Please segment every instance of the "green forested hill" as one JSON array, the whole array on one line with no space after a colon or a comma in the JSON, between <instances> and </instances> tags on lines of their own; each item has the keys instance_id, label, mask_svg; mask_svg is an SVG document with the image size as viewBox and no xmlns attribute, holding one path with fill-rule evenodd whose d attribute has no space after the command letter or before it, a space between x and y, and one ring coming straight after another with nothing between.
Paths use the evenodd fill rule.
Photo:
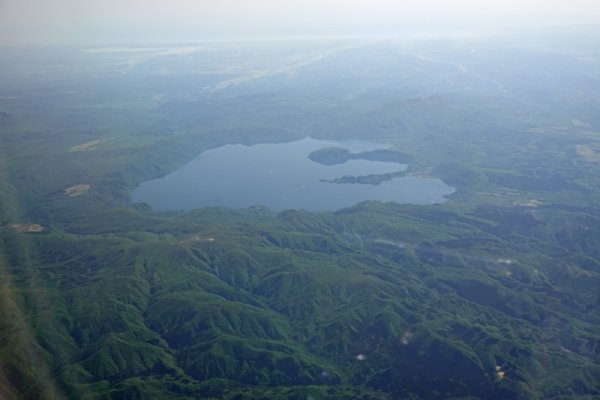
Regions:
<instances>
[{"instance_id":1,"label":"green forested hill","mask_svg":"<svg viewBox=\"0 0 600 400\"><path fill-rule=\"evenodd\" d=\"M548 86L543 71L555 68L546 58L567 66L576 61L546 54L543 63L526 58L528 77L510 53L498 64L496 53L466 57L468 42L448 51L446 45L431 44L418 49L430 58L464 62L467 72L413 56L401 44L367 44L351 49L335 44L319 45L331 52L318 64L304 66L296 76L276 73L249 80L219 72L233 57L251 64L305 48L227 46L211 55L187 59L186 68L203 67L193 74L175 59L167 75L160 60L151 58L134 70L116 74L121 65L109 56L70 49L58 53L64 61L41 76L15 73L25 60L35 66L58 55L13 49L4 55L0 89L16 99L0 101L0 399L155 399L174 398L279 399L590 399L600 397L600 177L595 152L599 140L598 71L589 66L577 71L580 80L557 80ZM457 189L445 204L421 205L369 202L329 213L288 210L277 213L260 206L237 210L221 208L160 212L130 201L130 193L140 182L170 173L206 149L230 143L288 142L309 135L321 138L365 138L389 143L410 162L409 171L440 178ZM381 59L380 64L364 63L365 57Z\"/></svg>"},{"instance_id":2,"label":"green forested hill","mask_svg":"<svg viewBox=\"0 0 600 400\"><path fill-rule=\"evenodd\" d=\"M16 279L12 296L25 310L22 329L35 331L30 350L52 367L36 386L26 386L25 392L57 390L76 398L143 395L153 397L176 395L219 397L236 393L286 396L314 392L316 397L385 397L383 392L398 396L416 394L425 398L451 396L479 396L483 398L521 398L569 396L597 391L600 369L593 359L598 340L598 263L549 237L566 222L539 221L536 234L526 232L531 244L502 238L505 226L476 215L462 216L435 208L366 204L324 217L294 210L276 215L213 210L163 217L159 223L145 212L137 213L139 230L131 231L118 226L95 233L4 234L6 264ZM4 370L13 388L29 372L34 376L41 371L15 356ZM60 388L47 387L44 381L59 381ZM552 256L542 256L538 246L547 247ZM496 373L499 366L505 374L501 381Z\"/></svg>"}]
</instances>

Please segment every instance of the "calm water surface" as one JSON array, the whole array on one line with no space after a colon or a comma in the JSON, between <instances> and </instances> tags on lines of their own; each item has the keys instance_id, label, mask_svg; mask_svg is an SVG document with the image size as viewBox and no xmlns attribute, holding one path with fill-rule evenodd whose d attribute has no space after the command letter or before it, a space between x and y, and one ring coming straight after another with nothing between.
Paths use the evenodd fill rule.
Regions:
<instances>
[{"instance_id":1,"label":"calm water surface","mask_svg":"<svg viewBox=\"0 0 600 400\"><path fill-rule=\"evenodd\" d=\"M377 185L363 184L338 184L323 182L319 180L340 178L346 175L356 176L388 173L404 170L406 165L397 163L362 160L351 160L343 164L328 166L309 160L308 155L313 151L329 147L342 147L354 153L388 147L383 144L361 141L326 141L306 138L295 142L271 144L245 145L229 145L205 151L192 161L171 174L162 178L142 183L132 194L133 202L147 202L154 210L182 210L205 207L220 206L235 208L243 208L258 205L266 206L275 211L291 208L313 210L335 210L368 200L391 201L402 203L425 204L444 202L444 197L455 190L437 178L399 177Z\"/></svg>"}]
</instances>

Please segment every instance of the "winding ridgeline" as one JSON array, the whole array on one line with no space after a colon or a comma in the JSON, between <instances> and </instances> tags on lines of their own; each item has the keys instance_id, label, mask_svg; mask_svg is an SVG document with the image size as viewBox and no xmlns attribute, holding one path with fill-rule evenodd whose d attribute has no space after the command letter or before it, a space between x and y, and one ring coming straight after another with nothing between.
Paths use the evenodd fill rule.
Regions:
<instances>
[{"instance_id":1,"label":"winding ridgeline","mask_svg":"<svg viewBox=\"0 0 600 400\"><path fill-rule=\"evenodd\" d=\"M165 56L150 49L134 63L124 64L123 53L87 52L76 49L5 49L0 55L0 273L0 399L591 399L600 396L600 177L595 151L600 151L599 69L574 56L504 46L496 52L490 44L457 41L456 47L433 42L414 45L419 58L395 42L344 43L323 41L297 47L271 43L215 44L215 51ZM131 193L140 183L169 175L205 151L229 144L288 143L309 136L329 140L362 139L386 144L390 148L359 152L330 147L305 155L326 166L362 159L409 165L411 180L435 177L457 189L444 203L423 205L368 201L340 210L307 211L297 208L276 212L260 205L239 209L219 207L158 212L143 203L131 203ZM363 174L330 184L332 188L397 177ZM271 74L222 73L235 60L244 60L247 71L276 71ZM290 72L289 55L318 61ZM32 65L45 73L27 74Z\"/></svg>"}]
</instances>

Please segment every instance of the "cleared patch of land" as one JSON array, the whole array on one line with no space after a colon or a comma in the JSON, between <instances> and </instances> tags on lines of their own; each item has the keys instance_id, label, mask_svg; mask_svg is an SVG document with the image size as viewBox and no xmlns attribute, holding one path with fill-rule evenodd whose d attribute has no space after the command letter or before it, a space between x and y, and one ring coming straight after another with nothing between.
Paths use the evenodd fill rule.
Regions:
<instances>
[{"instance_id":1,"label":"cleared patch of land","mask_svg":"<svg viewBox=\"0 0 600 400\"><path fill-rule=\"evenodd\" d=\"M19 233L38 233L43 231L44 229L43 225L37 224L22 224L18 223L20 224L12 224L8 227Z\"/></svg>"},{"instance_id":2,"label":"cleared patch of land","mask_svg":"<svg viewBox=\"0 0 600 400\"><path fill-rule=\"evenodd\" d=\"M501 380L505 377L505 373L500 366L496 366L496 369L495 367L497 377Z\"/></svg>"},{"instance_id":3,"label":"cleared patch of land","mask_svg":"<svg viewBox=\"0 0 600 400\"><path fill-rule=\"evenodd\" d=\"M69 149L69 152L74 152L91 150L95 149L96 146L106 141L106 140L97 139L85 143L73 146Z\"/></svg>"},{"instance_id":4,"label":"cleared patch of land","mask_svg":"<svg viewBox=\"0 0 600 400\"><path fill-rule=\"evenodd\" d=\"M75 197L87 194L89 190L92 186L88 184L79 184L65 189L64 193L70 197Z\"/></svg>"},{"instance_id":5,"label":"cleared patch of land","mask_svg":"<svg viewBox=\"0 0 600 400\"><path fill-rule=\"evenodd\" d=\"M591 146L587 145L576 145L576 151L578 155L582 157L585 161L590 162L600 162L600 154L593 150Z\"/></svg>"}]
</instances>

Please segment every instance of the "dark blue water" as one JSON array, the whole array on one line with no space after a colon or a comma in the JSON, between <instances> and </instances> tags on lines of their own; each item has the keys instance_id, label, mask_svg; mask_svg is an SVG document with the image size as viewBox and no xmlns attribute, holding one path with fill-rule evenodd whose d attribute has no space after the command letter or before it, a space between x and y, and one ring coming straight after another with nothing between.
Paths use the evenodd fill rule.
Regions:
<instances>
[{"instance_id":1,"label":"dark blue water","mask_svg":"<svg viewBox=\"0 0 600 400\"><path fill-rule=\"evenodd\" d=\"M306 138L295 142L275 144L243 145L229 145L205 151L192 161L168 176L142 183L132 194L133 202L147 202L154 210L181 210L205 207L220 206L235 208L243 208L258 205L266 206L276 211L291 208L313 210L335 210L353 205L366 200L393 201L401 203L428 204L446 201L443 196L453 193L453 189L437 178L399 177L377 185L363 184L338 184L323 182L319 180L339 178L345 175L358 176L403 171L407 165L394 163L362 160L351 160L343 164L328 166L311 161L308 156L312 151L329 147L343 147L354 153L388 147L385 145L363 141L334 142Z\"/></svg>"}]
</instances>

